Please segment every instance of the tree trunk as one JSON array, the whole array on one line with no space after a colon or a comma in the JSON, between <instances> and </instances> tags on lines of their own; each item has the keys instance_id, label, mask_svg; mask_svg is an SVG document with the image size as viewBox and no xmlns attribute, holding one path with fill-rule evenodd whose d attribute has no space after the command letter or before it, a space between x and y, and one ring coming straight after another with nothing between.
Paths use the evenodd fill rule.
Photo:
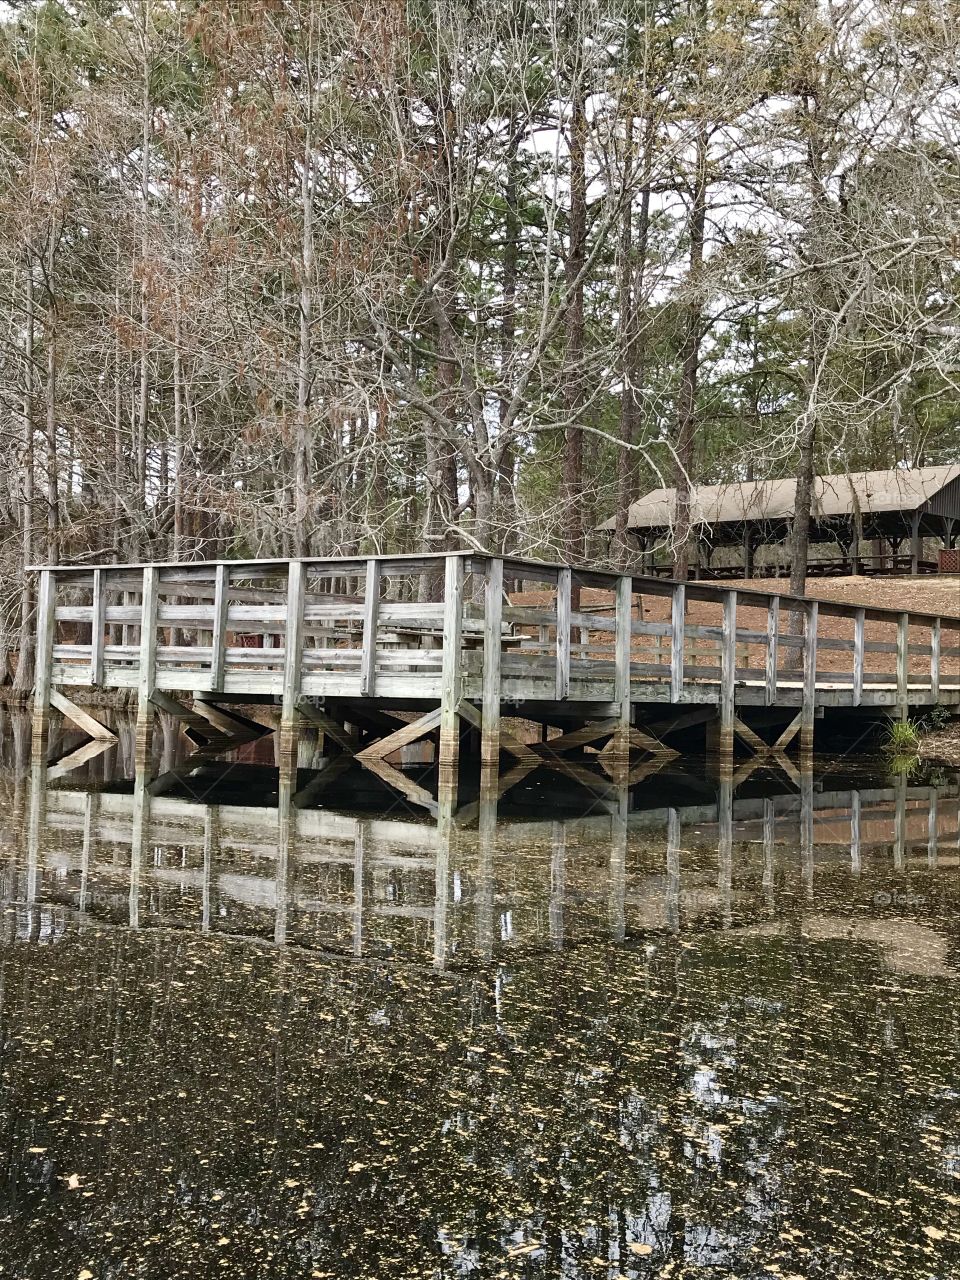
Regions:
<instances>
[{"instance_id":1,"label":"tree trunk","mask_svg":"<svg viewBox=\"0 0 960 1280\"><path fill-rule=\"evenodd\" d=\"M21 550L24 567L33 562L34 457L33 386L34 334L35 320L32 258L28 250L24 255L24 270L25 274L23 323L24 339L23 364L24 369L21 407L22 429L22 467ZM23 573L21 598L19 654L13 689L21 695L33 688L34 672L34 630L32 578Z\"/></svg>"},{"instance_id":2,"label":"tree trunk","mask_svg":"<svg viewBox=\"0 0 960 1280\"><path fill-rule=\"evenodd\" d=\"M691 483L696 451L696 403L703 325L702 271L704 254L707 187L707 136L703 128L698 131L692 206L689 221L689 257L687 287L690 297L686 310L684 333L680 352L681 364L681 379L677 405L677 422L675 474L674 556L673 573L676 579L685 581L689 574L691 541Z\"/></svg>"},{"instance_id":3,"label":"tree trunk","mask_svg":"<svg viewBox=\"0 0 960 1280\"><path fill-rule=\"evenodd\" d=\"M566 523L564 545L568 560L573 563L581 562L584 552L583 462L583 439L579 420L583 404L583 374L585 329L583 281L578 279L583 269L586 247L586 187L585 162L586 118L583 92L578 88L573 100L569 144L570 192L569 243L565 267L566 288L574 291L566 316L566 338L564 352L564 406L568 422L565 430L562 467L562 517Z\"/></svg>"}]
</instances>

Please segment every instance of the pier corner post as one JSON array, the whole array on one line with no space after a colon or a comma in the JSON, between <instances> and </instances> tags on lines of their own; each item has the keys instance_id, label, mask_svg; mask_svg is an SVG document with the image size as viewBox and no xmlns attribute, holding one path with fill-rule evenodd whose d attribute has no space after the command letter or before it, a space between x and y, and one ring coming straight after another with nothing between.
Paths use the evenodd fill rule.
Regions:
<instances>
[{"instance_id":1,"label":"pier corner post","mask_svg":"<svg viewBox=\"0 0 960 1280\"><path fill-rule=\"evenodd\" d=\"M279 761L281 777L296 770L298 761L299 739L299 718L298 705L301 689L301 666L305 593L304 566L301 560L291 560L288 565L288 574L284 647L284 664L281 715L279 734Z\"/></svg>"},{"instance_id":2,"label":"pier corner post","mask_svg":"<svg viewBox=\"0 0 960 1280\"><path fill-rule=\"evenodd\" d=\"M32 732L34 756L45 753L49 726L50 694L52 685L53 645L55 630L56 584L54 572L49 569L43 569L40 574L37 602L37 615L35 653L35 679L33 697Z\"/></svg>"},{"instance_id":3,"label":"pier corner post","mask_svg":"<svg viewBox=\"0 0 960 1280\"><path fill-rule=\"evenodd\" d=\"M463 557L456 554L450 554L445 557L440 724L438 763L441 776L441 785L450 781L456 772L459 760L459 707L462 691L462 607L464 576Z\"/></svg>"},{"instance_id":4,"label":"pier corner post","mask_svg":"<svg viewBox=\"0 0 960 1280\"><path fill-rule=\"evenodd\" d=\"M734 744L736 672L737 590L726 590L723 594L723 607L721 649L721 669L719 746L723 757L732 757Z\"/></svg>"},{"instance_id":5,"label":"pier corner post","mask_svg":"<svg viewBox=\"0 0 960 1280\"><path fill-rule=\"evenodd\" d=\"M617 727L611 749L612 765L625 769L629 764L630 754L630 736L632 725L631 679L632 635L632 605L633 577L624 575L618 578L616 586L615 609L614 655L615 663L614 700L617 706Z\"/></svg>"},{"instance_id":6,"label":"pier corner post","mask_svg":"<svg viewBox=\"0 0 960 1280\"><path fill-rule=\"evenodd\" d=\"M499 762L500 750L502 624L504 567L503 558L491 557L487 562L484 603L482 695L481 765L495 765Z\"/></svg>"},{"instance_id":7,"label":"pier corner post","mask_svg":"<svg viewBox=\"0 0 960 1280\"><path fill-rule=\"evenodd\" d=\"M813 753L816 705L818 622L819 605L817 600L809 600L804 616L803 651L803 678L801 700L800 752L802 759L808 759Z\"/></svg>"},{"instance_id":8,"label":"pier corner post","mask_svg":"<svg viewBox=\"0 0 960 1280\"><path fill-rule=\"evenodd\" d=\"M137 709L135 751L135 761L137 774L147 767L151 753L154 718L151 700L155 688L158 602L158 568L152 564L143 567L140 636L140 646L137 681Z\"/></svg>"}]
</instances>

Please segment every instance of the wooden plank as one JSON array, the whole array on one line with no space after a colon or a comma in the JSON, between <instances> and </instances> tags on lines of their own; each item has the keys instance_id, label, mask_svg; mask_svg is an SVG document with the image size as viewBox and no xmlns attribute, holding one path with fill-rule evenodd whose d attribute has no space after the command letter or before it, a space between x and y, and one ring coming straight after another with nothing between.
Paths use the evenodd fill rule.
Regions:
<instances>
[{"instance_id":1,"label":"wooden plank","mask_svg":"<svg viewBox=\"0 0 960 1280\"><path fill-rule=\"evenodd\" d=\"M724 749L731 745L735 722L736 656L736 639L737 593L734 589L723 592L723 631L721 661L721 680L720 725Z\"/></svg>"},{"instance_id":2,"label":"wooden plank","mask_svg":"<svg viewBox=\"0 0 960 1280\"><path fill-rule=\"evenodd\" d=\"M556 699L561 702L569 697L570 679L571 607L572 572L568 567L559 570L556 599Z\"/></svg>"},{"instance_id":3,"label":"wooden plank","mask_svg":"<svg viewBox=\"0 0 960 1280\"><path fill-rule=\"evenodd\" d=\"M678 583L673 587L671 603L671 642L670 675L671 702L678 703L683 701L684 689L684 662L686 587L685 583Z\"/></svg>"},{"instance_id":4,"label":"wooden plank","mask_svg":"<svg viewBox=\"0 0 960 1280\"><path fill-rule=\"evenodd\" d=\"M38 590L36 641L35 645L34 726L35 733L45 722L48 713L53 659L56 598L56 581L52 570L42 570Z\"/></svg>"},{"instance_id":5,"label":"wooden plank","mask_svg":"<svg viewBox=\"0 0 960 1280\"><path fill-rule=\"evenodd\" d=\"M801 723L800 732L802 753L808 754L812 751L816 709L817 642L818 624L818 601L812 600L807 603L804 620L803 674Z\"/></svg>"},{"instance_id":6,"label":"wooden plank","mask_svg":"<svg viewBox=\"0 0 960 1280\"><path fill-rule=\"evenodd\" d=\"M457 764L459 753L459 720L458 707L462 693L462 628L464 571L463 558L450 554L445 561L444 594L443 658L440 680L440 741L438 764L442 770L453 770Z\"/></svg>"},{"instance_id":7,"label":"wooden plank","mask_svg":"<svg viewBox=\"0 0 960 1280\"><path fill-rule=\"evenodd\" d=\"M90 737L98 742L117 742L117 737L112 731L70 700L58 690L51 689L49 697L50 705L59 711Z\"/></svg>"},{"instance_id":8,"label":"wooden plank","mask_svg":"<svg viewBox=\"0 0 960 1280\"><path fill-rule=\"evenodd\" d=\"M941 666L941 620L936 618L931 628L931 636L930 683L931 693L935 701L939 698Z\"/></svg>"},{"instance_id":9,"label":"wooden plank","mask_svg":"<svg viewBox=\"0 0 960 1280\"><path fill-rule=\"evenodd\" d=\"M503 589L503 559L495 557L488 560L484 594L484 614L482 694L481 761L494 764L500 757L500 719Z\"/></svg>"},{"instance_id":10,"label":"wooden plank","mask_svg":"<svg viewBox=\"0 0 960 1280\"><path fill-rule=\"evenodd\" d=\"M765 668L765 705L772 705L776 703L779 653L779 597L773 597L768 606L767 642Z\"/></svg>"},{"instance_id":11,"label":"wooden plank","mask_svg":"<svg viewBox=\"0 0 960 1280\"><path fill-rule=\"evenodd\" d=\"M156 671L157 633L158 568L148 565L143 570L140 615L140 634L139 661L137 677L138 710L137 717L138 725L145 723L150 713L150 700L154 690Z\"/></svg>"},{"instance_id":12,"label":"wooden plank","mask_svg":"<svg viewBox=\"0 0 960 1280\"><path fill-rule=\"evenodd\" d=\"M865 611L862 607L856 610L854 625L854 652L853 675L853 706L859 706L862 700L864 680L865 628Z\"/></svg>"},{"instance_id":13,"label":"wooden plank","mask_svg":"<svg viewBox=\"0 0 960 1280\"><path fill-rule=\"evenodd\" d=\"M910 615L906 612L901 612L898 617L897 632L897 668L896 673L897 695L897 702L901 709L901 713L904 714L908 699L909 668L908 661L908 642Z\"/></svg>"},{"instance_id":14,"label":"wooden plank","mask_svg":"<svg viewBox=\"0 0 960 1280\"><path fill-rule=\"evenodd\" d=\"M225 673L225 661L228 601L229 567L223 564L216 565L215 577L211 649L211 689L218 689L222 684Z\"/></svg>"},{"instance_id":15,"label":"wooden plank","mask_svg":"<svg viewBox=\"0 0 960 1280\"><path fill-rule=\"evenodd\" d=\"M105 633L105 609L104 570L94 569L91 620L90 679L91 686L97 687L102 684L103 675Z\"/></svg>"},{"instance_id":16,"label":"wooden plank","mask_svg":"<svg viewBox=\"0 0 960 1280\"><path fill-rule=\"evenodd\" d=\"M297 704L300 694L303 614L304 606L304 565L302 561L289 561L288 572L286 624L285 632L281 724L291 727L296 723Z\"/></svg>"},{"instance_id":17,"label":"wooden plank","mask_svg":"<svg viewBox=\"0 0 960 1280\"><path fill-rule=\"evenodd\" d=\"M360 690L362 696L375 696L377 655L377 638L380 590L381 582L380 563L375 557L367 560L364 602L362 645L360 664Z\"/></svg>"}]
</instances>

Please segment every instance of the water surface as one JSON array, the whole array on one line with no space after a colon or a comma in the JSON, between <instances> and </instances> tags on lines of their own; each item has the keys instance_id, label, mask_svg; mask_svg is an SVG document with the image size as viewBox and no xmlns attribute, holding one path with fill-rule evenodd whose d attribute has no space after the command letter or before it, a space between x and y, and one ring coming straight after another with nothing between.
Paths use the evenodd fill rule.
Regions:
<instances>
[{"instance_id":1,"label":"water surface","mask_svg":"<svg viewBox=\"0 0 960 1280\"><path fill-rule=\"evenodd\" d=\"M0 1275L28 1278L328 1277L337 1280L460 1277L775 1277L950 1280L960 1274L960 1024L955 996L960 958L959 779L846 776L699 784L696 794L661 776L618 798L582 801L579 814L504 816L509 804L474 803L457 818L278 807L276 775L243 773L246 803L204 804L188 791L154 796L124 778L51 779L19 758L0 771L0 1116L4 1175L0 1207ZM556 812L575 807L568 786Z\"/></svg>"}]
</instances>

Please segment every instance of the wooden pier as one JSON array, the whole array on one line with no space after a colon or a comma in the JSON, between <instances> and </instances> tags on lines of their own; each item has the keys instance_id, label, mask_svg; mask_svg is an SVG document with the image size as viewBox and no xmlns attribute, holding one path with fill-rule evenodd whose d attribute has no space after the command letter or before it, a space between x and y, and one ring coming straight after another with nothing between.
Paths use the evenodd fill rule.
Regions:
<instances>
[{"instance_id":1,"label":"wooden pier","mask_svg":"<svg viewBox=\"0 0 960 1280\"><path fill-rule=\"evenodd\" d=\"M430 809L432 798L395 767L414 744L430 748L441 778L455 778L461 752L491 769L507 758L513 768L572 761L587 750L611 773L675 751L676 734L699 725L720 756L739 750L757 757L812 752L816 722L831 708L902 717L922 707L960 705L960 618L861 607L703 582L687 583L472 553L432 556L41 567L39 573L34 739L44 743L51 707L94 736L109 734L90 709L82 710L83 690L135 690L139 737L147 743L156 707L179 717L199 748L226 750L268 730L234 708L270 704L280 709L281 752L295 766L299 726L308 720L323 733L332 766L357 761Z\"/></svg>"}]
</instances>

